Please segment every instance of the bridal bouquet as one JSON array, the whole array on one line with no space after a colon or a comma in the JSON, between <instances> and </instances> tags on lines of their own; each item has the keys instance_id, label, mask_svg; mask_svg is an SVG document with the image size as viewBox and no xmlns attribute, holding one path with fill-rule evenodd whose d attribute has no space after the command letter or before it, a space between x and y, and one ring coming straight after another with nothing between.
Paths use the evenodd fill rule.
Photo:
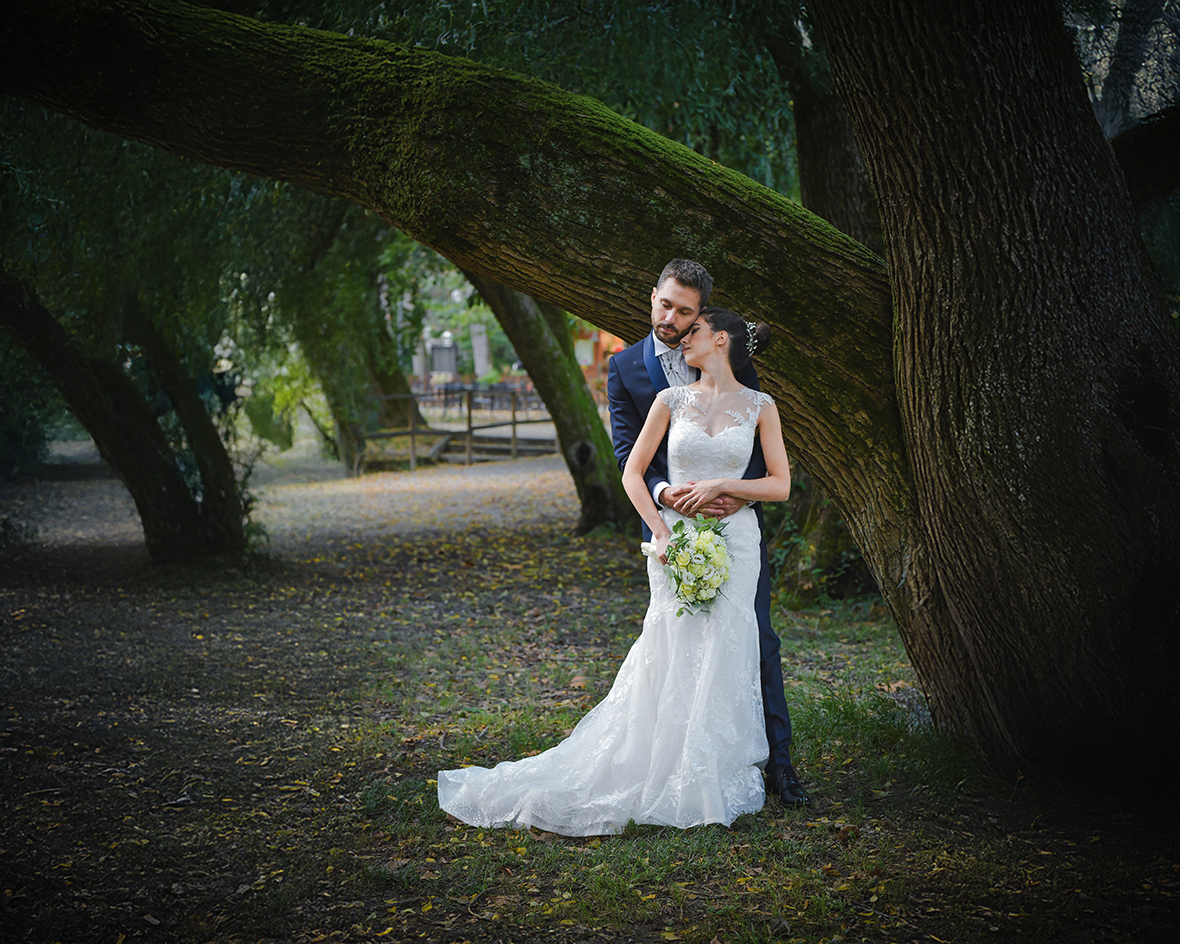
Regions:
<instances>
[{"instance_id":1,"label":"bridal bouquet","mask_svg":"<svg viewBox=\"0 0 1180 944\"><path fill-rule=\"evenodd\" d=\"M679 601L683 604L677 611L677 616L708 609L729 576L729 553L723 534L725 523L719 520L698 515L692 523L677 521L665 554L669 563L664 565L664 570ZM655 544L643 544L644 554L653 555Z\"/></svg>"}]
</instances>

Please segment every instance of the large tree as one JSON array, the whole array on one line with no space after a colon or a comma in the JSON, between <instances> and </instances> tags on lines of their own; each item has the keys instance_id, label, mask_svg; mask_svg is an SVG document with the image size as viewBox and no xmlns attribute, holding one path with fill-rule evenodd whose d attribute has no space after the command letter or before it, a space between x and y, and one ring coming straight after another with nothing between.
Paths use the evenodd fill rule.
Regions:
<instances>
[{"instance_id":1,"label":"large tree","mask_svg":"<svg viewBox=\"0 0 1180 944\"><path fill-rule=\"evenodd\" d=\"M1148 717L1158 714L1174 737L1178 697L1160 669L1175 662L1180 625L1180 535L1180 422L1177 344L1142 246L1127 187L1084 93L1076 62L1054 3L952 6L929 18L902 4L830 4L819 8L841 97L849 108L882 210L893 300L894 363L911 492L905 543L910 616L903 630L911 656L939 678L936 707L998 752L1009 746L1056 769L1073 767L1114 736L1141 749Z\"/></svg>"},{"instance_id":2,"label":"large tree","mask_svg":"<svg viewBox=\"0 0 1180 944\"><path fill-rule=\"evenodd\" d=\"M96 125L202 160L281 179L365 205L454 261L634 340L646 330L645 295L655 273L670 255L696 256L710 268L728 301L771 320L778 343L761 359L761 373L784 413L788 446L842 509L890 605L939 721L974 737L998 763L1021 758L1065 775L1093 771L1098 752L1137 765L1175 741L1180 712L1171 676L1180 637L1180 414L1180 356L1148 268L1121 173L1089 107L1056 4L837 3L817 7L841 96L849 110L879 198L889 264L791 202L582 98L514 75L388 44L254 21L180 2L22 1L10 4L0 50L0 89L43 102ZM1157 749L1137 754L1148 736L1148 718Z\"/></svg>"}]
</instances>

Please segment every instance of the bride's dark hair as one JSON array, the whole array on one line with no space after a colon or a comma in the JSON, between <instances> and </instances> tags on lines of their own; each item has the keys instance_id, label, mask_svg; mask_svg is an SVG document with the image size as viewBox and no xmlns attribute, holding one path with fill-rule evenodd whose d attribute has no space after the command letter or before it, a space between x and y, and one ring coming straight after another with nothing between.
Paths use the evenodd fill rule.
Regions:
<instances>
[{"instance_id":1,"label":"bride's dark hair","mask_svg":"<svg viewBox=\"0 0 1180 944\"><path fill-rule=\"evenodd\" d=\"M702 309L701 314L713 332L724 331L729 335L729 361L732 370L735 374L747 365L754 353L759 353L769 345L771 338L770 326L765 322L760 322L751 329L751 325L735 313L727 309L716 307L707 307Z\"/></svg>"}]
</instances>

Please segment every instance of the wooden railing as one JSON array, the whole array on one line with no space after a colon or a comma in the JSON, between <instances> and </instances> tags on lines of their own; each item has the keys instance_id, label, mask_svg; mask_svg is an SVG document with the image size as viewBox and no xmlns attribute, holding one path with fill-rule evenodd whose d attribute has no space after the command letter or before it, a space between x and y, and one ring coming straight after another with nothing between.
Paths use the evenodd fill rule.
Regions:
<instances>
[{"instance_id":1,"label":"wooden railing","mask_svg":"<svg viewBox=\"0 0 1180 944\"><path fill-rule=\"evenodd\" d=\"M366 441L409 437L409 468L416 471L418 458L417 439L421 436L454 438L457 434L465 436L466 462L469 467L473 462L473 440L475 432L506 426L511 426L509 456L513 459L517 458L518 435L517 428L521 425L552 422L550 417L519 419L518 405L536 398L517 391L480 391L470 387L462 390L451 389L443 393L448 397L461 393L467 428L461 432L451 429L416 426L420 399L414 394L386 395L376 398L382 400L412 400L408 427L404 429L383 429L365 432L355 427L356 451L354 474L360 471ZM477 396L490 393L498 397L507 397L510 408L510 419L477 425L473 422ZM444 411L448 404L444 401Z\"/></svg>"}]
</instances>

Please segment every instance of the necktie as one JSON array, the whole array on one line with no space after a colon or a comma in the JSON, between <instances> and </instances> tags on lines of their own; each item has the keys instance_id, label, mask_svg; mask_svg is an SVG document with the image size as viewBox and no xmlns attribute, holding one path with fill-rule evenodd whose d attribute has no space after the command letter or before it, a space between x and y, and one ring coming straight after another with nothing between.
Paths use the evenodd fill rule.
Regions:
<instances>
[{"instance_id":1,"label":"necktie","mask_svg":"<svg viewBox=\"0 0 1180 944\"><path fill-rule=\"evenodd\" d=\"M679 348L673 348L661 355L665 374L670 386L684 386L687 381L687 371L683 356Z\"/></svg>"}]
</instances>

